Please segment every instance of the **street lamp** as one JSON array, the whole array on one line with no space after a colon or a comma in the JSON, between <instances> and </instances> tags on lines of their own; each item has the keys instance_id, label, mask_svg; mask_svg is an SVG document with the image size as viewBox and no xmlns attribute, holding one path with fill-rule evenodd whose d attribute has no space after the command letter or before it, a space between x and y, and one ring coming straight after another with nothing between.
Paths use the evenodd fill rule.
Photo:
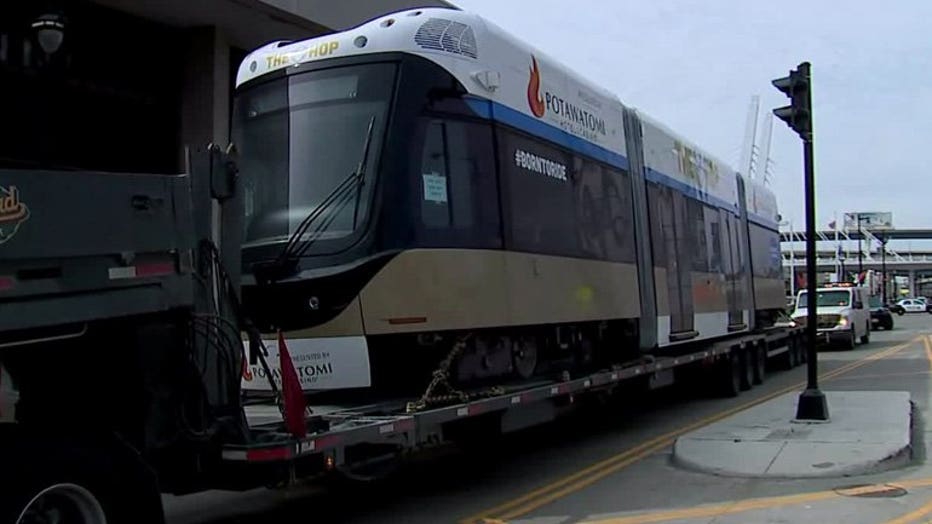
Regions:
<instances>
[{"instance_id":1,"label":"street lamp","mask_svg":"<svg viewBox=\"0 0 932 524\"><path fill-rule=\"evenodd\" d=\"M858 284L862 283L861 282L861 276L863 273L863 261L862 242L861 219L861 214L860 212L856 214L858 239Z\"/></svg>"},{"instance_id":2,"label":"street lamp","mask_svg":"<svg viewBox=\"0 0 932 524\"><path fill-rule=\"evenodd\" d=\"M887 287L887 275L885 261L886 246L887 240L885 233L880 239L881 247L882 275L882 293L884 305L888 302Z\"/></svg>"},{"instance_id":3,"label":"street lamp","mask_svg":"<svg viewBox=\"0 0 932 524\"><path fill-rule=\"evenodd\" d=\"M50 56L56 53L61 48L65 33L65 19L60 13L48 13L40 16L32 22L31 27L35 33L37 41L45 53Z\"/></svg>"}]
</instances>

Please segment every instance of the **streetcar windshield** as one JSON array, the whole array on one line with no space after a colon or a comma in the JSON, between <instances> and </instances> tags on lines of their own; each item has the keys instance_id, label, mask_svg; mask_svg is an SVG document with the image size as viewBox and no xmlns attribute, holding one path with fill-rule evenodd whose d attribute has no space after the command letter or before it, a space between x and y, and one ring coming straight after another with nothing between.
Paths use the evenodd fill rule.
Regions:
<instances>
[{"instance_id":1,"label":"streetcar windshield","mask_svg":"<svg viewBox=\"0 0 932 524\"><path fill-rule=\"evenodd\" d=\"M310 215L316 215L311 224L302 228L301 240L314 240L319 252L326 251L326 241L348 236L364 224L371 204L378 155L385 130L395 72L394 64L380 63L312 71L280 78L246 89L238 95L235 103L233 134L243 179L245 216L245 246L285 242ZM363 176L355 176L362 167ZM346 188L348 178L353 186Z\"/></svg>"}]
</instances>

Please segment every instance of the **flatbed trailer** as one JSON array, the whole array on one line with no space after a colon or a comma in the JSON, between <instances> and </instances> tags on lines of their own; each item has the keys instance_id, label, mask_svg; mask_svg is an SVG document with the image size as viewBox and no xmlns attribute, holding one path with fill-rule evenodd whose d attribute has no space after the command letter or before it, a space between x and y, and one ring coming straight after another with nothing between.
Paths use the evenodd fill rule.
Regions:
<instances>
[{"instance_id":1,"label":"flatbed trailer","mask_svg":"<svg viewBox=\"0 0 932 524\"><path fill-rule=\"evenodd\" d=\"M732 396L764 380L768 372L802 363L801 329L790 326L738 334L671 353L643 354L636 360L608 369L464 391L447 390L443 395L372 399L327 406L312 404L305 437L296 438L284 428L276 403L244 403L239 376L246 357L240 334L231 275L221 268L238 265L239 210L227 208L236 175L226 155L212 147L207 154L192 157L187 175L170 176L0 170L5 210L22 211L16 229L5 223L0 254L0 468L0 522L40 522L42 510L68 511L74 522L158 523L164 522L159 492L190 493L208 489L250 489L338 472L353 477L377 475L381 467L424 448L514 431L551 421L593 397L605 397L622 388L657 389L693 376L697 388ZM220 203L221 213L214 214L212 200Z\"/></svg>"},{"instance_id":2,"label":"flatbed trailer","mask_svg":"<svg viewBox=\"0 0 932 524\"><path fill-rule=\"evenodd\" d=\"M254 466L261 470L272 463L287 467L300 465L305 475L322 474L335 470L352 471L355 467L380 459L393 459L416 450L456 440L466 425L475 422L476 429L504 433L522 429L555 420L563 410L591 396L612 394L616 389L630 385L647 389L656 389L674 384L681 374L704 371L708 380L703 381L712 391L725 396L732 396L763 382L768 372L795 367L806 359L802 343L803 331L795 326L772 328L759 333L745 334L710 343L707 348L675 356L646 357L637 362L565 380L543 381L534 384L505 388L494 395L478 394L481 398L423 409L415 409L416 399L403 399L358 406L329 406L314 418L324 422L326 429L311 433L306 438L295 439L282 432L280 421L251 425L254 443L224 446L222 457L226 468L243 472ZM353 451L363 447L370 453Z\"/></svg>"}]
</instances>

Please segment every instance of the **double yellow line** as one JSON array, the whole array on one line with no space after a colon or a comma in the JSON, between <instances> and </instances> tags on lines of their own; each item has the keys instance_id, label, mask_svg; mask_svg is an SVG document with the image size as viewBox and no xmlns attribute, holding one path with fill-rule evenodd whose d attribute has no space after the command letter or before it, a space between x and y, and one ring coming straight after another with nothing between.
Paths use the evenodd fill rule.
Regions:
<instances>
[{"instance_id":1,"label":"double yellow line","mask_svg":"<svg viewBox=\"0 0 932 524\"><path fill-rule=\"evenodd\" d=\"M687 508L640 514L589 521L584 524L647 524L677 520L716 517L749 511L804 504L855 496L878 495L893 490L911 488L926 488L932 486L932 478L919 478L894 483L878 484L771 497L758 498ZM883 524L906 524L915 518L915 516L924 507ZM899 520L909 517L911 520Z\"/></svg>"},{"instance_id":2,"label":"double yellow line","mask_svg":"<svg viewBox=\"0 0 932 524\"><path fill-rule=\"evenodd\" d=\"M577 472L518 497L461 520L458 524L490 524L504 522L526 514L554 501L584 488L654 453L670 446L677 437L757 405L798 389L807 383L800 382L790 386L655 437L628 450L593 464ZM925 341L927 354L932 354L932 344L924 337L916 337L909 341L892 347L820 375L820 380L828 380L877 360L890 356L908 347L921 338Z\"/></svg>"},{"instance_id":3,"label":"double yellow line","mask_svg":"<svg viewBox=\"0 0 932 524\"><path fill-rule=\"evenodd\" d=\"M932 371L932 335L926 335L921 338L924 344L925 353L929 363L930 371Z\"/></svg>"}]
</instances>

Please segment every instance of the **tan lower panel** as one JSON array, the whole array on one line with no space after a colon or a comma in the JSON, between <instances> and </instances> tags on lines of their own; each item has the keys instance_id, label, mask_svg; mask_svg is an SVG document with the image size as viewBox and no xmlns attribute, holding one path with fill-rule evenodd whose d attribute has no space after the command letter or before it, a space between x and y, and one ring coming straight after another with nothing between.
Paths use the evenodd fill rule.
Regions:
<instances>
[{"instance_id":1,"label":"tan lower panel","mask_svg":"<svg viewBox=\"0 0 932 524\"><path fill-rule=\"evenodd\" d=\"M786 293L783 280L781 279L754 277L753 282L755 295L756 309L760 310L765 309L781 309L785 307L786 299Z\"/></svg>"},{"instance_id":2,"label":"tan lower panel","mask_svg":"<svg viewBox=\"0 0 932 524\"><path fill-rule=\"evenodd\" d=\"M635 265L560 257L487 250L419 249L402 252L386 265L364 288L360 295L366 334L375 334L582 321L609 318L635 318L639 312L639 299Z\"/></svg>"},{"instance_id":3,"label":"tan lower panel","mask_svg":"<svg viewBox=\"0 0 932 524\"><path fill-rule=\"evenodd\" d=\"M367 334L428 331L502 325L508 318L507 288L505 282L505 252L489 250L420 249L401 252L390 261L365 285L360 294L363 317Z\"/></svg>"},{"instance_id":4,"label":"tan lower panel","mask_svg":"<svg viewBox=\"0 0 932 524\"><path fill-rule=\"evenodd\" d=\"M655 267L654 270L655 291L657 312L658 316L670 316L669 298L667 286L667 271L665 268Z\"/></svg>"},{"instance_id":5,"label":"tan lower panel","mask_svg":"<svg viewBox=\"0 0 932 524\"><path fill-rule=\"evenodd\" d=\"M692 272L692 279L693 301L694 313L701 313L720 312L728 310L726 281L722 275L717 273L706 273Z\"/></svg>"},{"instance_id":6,"label":"tan lower panel","mask_svg":"<svg viewBox=\"0 0 932 524\"><path fill-rule=\"evenodd\" d=\"M555 323L616 318L637 318L640 312L637 270L634 264L620 263L518 253L508 253L505 260L512 324L528 324Z\"/></svg>"},{"instance_id":7,"label":"tan lower panel","mask_svg":"<svg viewBox=\"0 0 932 524\"><path fill-rule=\"evenodd\" d=\"M311 328L294 331L286 332L285 335L290 338L305 338L326 337L349 336L356 336L364 334L362 319L362 312L358 296L339 314L336 317L325 323Z\"/></svg>"}]
</instances>

